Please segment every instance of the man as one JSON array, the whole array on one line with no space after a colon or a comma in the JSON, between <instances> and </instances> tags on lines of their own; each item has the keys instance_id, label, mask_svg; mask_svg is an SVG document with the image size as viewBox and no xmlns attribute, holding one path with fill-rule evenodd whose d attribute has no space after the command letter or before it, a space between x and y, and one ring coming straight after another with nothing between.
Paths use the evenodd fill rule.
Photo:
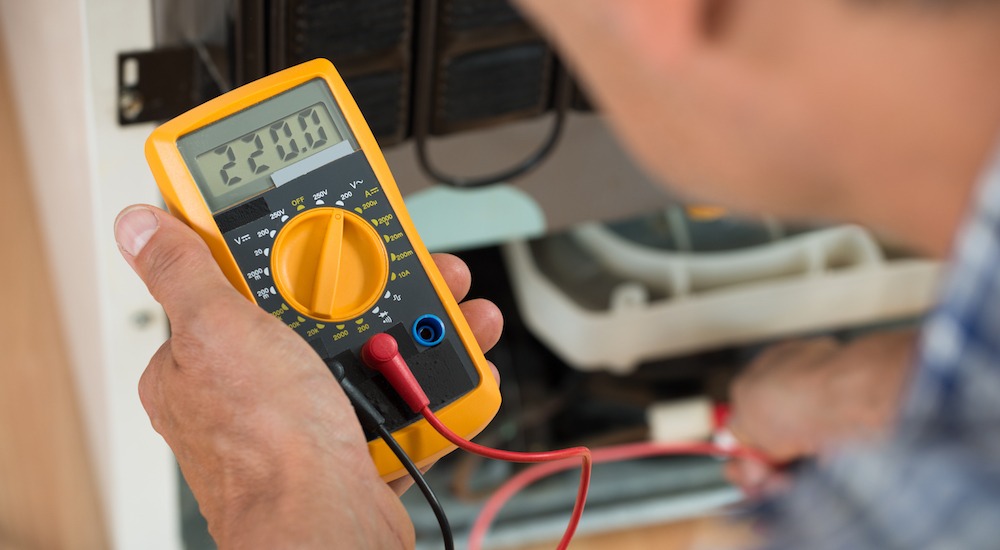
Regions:
<instances>
[{"instance_id":1,"label":"man","mask_svg":"<svg viewBox=\"0 0 1000 550\"><path fill-rule=\"evenodd\" d=\"M629 148L652 173L692 197L750 212L769 212L783 217L861 222L923 253L943 257L954 249L951 275L915 353L912 334L889 334L839 348L826 340L793 344L767 352L734 389L734 430L747 442L783 461L822 452L819 466L804 470L772 505L771 544L781 548L996 548L1000 540L1000 340L1000 242L1000 165L993 167L1000 122L1000 2L963 0L521 0L520 4L562 50ZM386 548L413 545L413 530L392 491L381 483L367 459L361 432L344 397L319 360L299 338L231 290L197 237L165 212L135 206L118 217L116 235L125 256L168 312L175 334L153 358L140 385L140 395L154 425L172 447L220 546ZM501 320L494 306L474 301L462 307L485 348L497 341ZM458 298L467 290L469 273L452 257L437 258ZM731 474L755 489L771 474L733 465Z\"/></svg>"}]
</instances>

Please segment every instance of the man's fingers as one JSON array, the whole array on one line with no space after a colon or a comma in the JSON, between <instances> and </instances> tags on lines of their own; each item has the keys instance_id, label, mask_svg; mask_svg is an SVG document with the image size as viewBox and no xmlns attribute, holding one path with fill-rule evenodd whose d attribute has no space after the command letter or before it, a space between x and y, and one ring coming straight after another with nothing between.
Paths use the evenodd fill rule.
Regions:
<instances>
[{"instance_id":1,"label":"man's fingers","mask_svg":"<svg viewBox=\"0 0 1000 550\"><path fill-rule=\"evenodd\" d=\"M501 377L498 369L495 364L491 361L487 360L487 362L491 370L491 372L497 384L500 385L501 381Z\"/></svg>"},{"instance_id":2,"label":"man's fingers","mask_svg":"<svg viewBox=\"0 0 1000 550\"><path fill-rule=\"evenodd\" d=\"M477 341L484 352L492 348L498 341L501 335L503 326L503 317L498 307L490 301L483 299L475 299L461 304L460 307Z\"/></svg>"},{"instance_id":3,"label":"man's fingers","mask_svg":"<svg viewBox=\"0 0 1000 550\"><path fill-rule=\"evenodd\" d=\"M388 483L389 486L397 496L401 496L415 484L414 480L410 475L406 475ZM426 474L436 463L436 462L419 469L422 474Z\"/></svg>"},{"instance_id":4,"label":"man's fingers","mask_svg":"<svg viewBox=\"0 0 1000 550\"><path fill-rule=\"evenodd\" d=\"M490 350L498 341L501 335L503 326L503 319L502 314L495 304L487 300L477 299L459 305L476 339L484 353ZM437 253L433 254L433 258L456 300L460 302L466 297L471 286L471 273L464 261L450 254ZM498 383L500 382L499 371L493 363L489 362L493 374Z\"/></svg>"},{"instance_id":5,"label":"man's fingers","mask_svg":"<svg viewBox=\"0 0 1000 550\"><path fill-rule=\"evenodd\" d=\"M433 259L452 293L457 301L461 302L468 293L471 286L471 274L467 265L460 259L455 256L448 254L439 253L433 255Z\"/></svg>"},{"instance_id":6,"label":"man's fingers","mask_svg":"<svg viewBox=\"0 0 1000 550\"><path fill-rule=\"evenodd\" d=\"M735 459L726 463L724 467L724 472L725 476L729 482L737 487L749 498L753 500L760 498L762 495L760 488L766 480L767 473L756 469L752 466L747 466L747 461L740 459Z\"/></svg>"},{"instance_id":7,"label":"man's fingers","mask_svg":"<svg viewBox=\"0 0 1000 550\"><path fill-rule=\"evenodd\" d=\"M411 476L407 475L388 483L388 485L393 492L398 496L402 496L409 488L413 486L415 482Z\"/></svg>"},{"instance_id":8,"label":"man's fingers","mask_svg":"<svg viewBox=\"0 0 1000 550\"><path fill-rule=\"evenodd\" d=\"M741 489L749 499L757 499L774 496L788 490L792 482L788 474L751 460L735 459L725 463L724 474L728 481Z\"/></svg>"},{"instance_id":9,"label":"man's fingers","mask_svg":"<svg viewBox=\"0 0 1000 550\"><path fill-rule=\"evenodd\" d=\"M789 462L808 454L805 442L801 441L798 434L788 435L780 428L771 428L764 415L757 415L766 419L753 422L744 421L746 416L736 411L730 418L728 424L730 430L742 444L762 452L770 459L778 463ZM744 410L748 407L743 406L740 410Z\"/></svg>"},{"instance_id":10,"label":"man's fingers","mask_svg":"<svg viewBox=\"0 0 1000 550\"><path fill-rule=\"evenodd\" d=\"M221 296L235 293L210 254L209 249L196 233L171 215L157 208L146 205L136 205L128 208L121 212L115 222L115 236L124 257L144 282L153 296L163 306L173 325L182 325L203 306Z\"/></svg>"},{"instance_id":11,"label":"man's fingers","mask_svg":"<svg viewBox=\"0 0 1000 550\"><path fill-rule=\"evenodd\" d=\"M501 336L503 324L503 316L497 306L488 300L476 299L460 304L461 309L469 324L481 348L485 352L492 348L497 342ZM471 285L471 273L465 262L453 255L439 253L433 255L436 264L456 300L460 302L466 297Z\"/></svg>"}]
</instances>

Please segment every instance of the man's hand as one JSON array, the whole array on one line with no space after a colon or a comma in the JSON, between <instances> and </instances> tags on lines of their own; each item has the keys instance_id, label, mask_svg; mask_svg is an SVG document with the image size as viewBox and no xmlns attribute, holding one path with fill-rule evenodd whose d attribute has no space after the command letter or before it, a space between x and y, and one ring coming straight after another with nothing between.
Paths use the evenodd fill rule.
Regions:
<instances>
[{"instance_id":1,"label":"man's hand","mask_svg":"<svg viewBox=\"0 0 1000 550\"><path fill-rule=\"evenodd\" d=\"M731 390L732 430L743 443L758 449L779 463L816 455L841 441L877 435L890 427L900 404L901 395L911 369L912 357L916 333L911 331L877 333L842 346L829 337L788 342L768 348L736 379ZM727 476L753 497L779 490L787 483L783 477L753 461L733 461L727 467Z\"/></svg>"},{"instance_id":2,"label":"man's hand","mask_svg":"<svg viewBox=\"0 0 1000 550\"><path fill-rule=\"evenodd\" d=\"M414 530L394 491L381 480L369 456L366 442L350 403L322 361L302 338L232 289L203 242L190 228L164 211L148 206L133 206L121 213L115 223L116 239L125 258L166 311L173 334L152 358L139 384L139 395L153 426L171 447L220 547L295 547L384 548L413 547ZM483 350L491 348L499 337L503 319L494 304L478 299L461 306ZM458 258L437 255L436 260L453 293L460 301L467 293L471 279L467 268Z\"/></svg>"}]
</instances>

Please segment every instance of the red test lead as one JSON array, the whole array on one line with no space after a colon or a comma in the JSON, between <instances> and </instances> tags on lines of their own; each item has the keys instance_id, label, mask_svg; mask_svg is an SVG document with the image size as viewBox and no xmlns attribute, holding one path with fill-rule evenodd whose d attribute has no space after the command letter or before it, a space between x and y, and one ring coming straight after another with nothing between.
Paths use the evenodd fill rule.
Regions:
<instances>
[{"instance_id":1,"label":"red test lead","mask_svg":"<svg viewBox=\"0 0 1000 550\"><path fill-rule=\"evenodd\" d=\"M581 480L576 500L568 526L558 546L558 550L565 550L572 539L581 518L589 488L592 466L591 454L589 448L581 447L553 451L532 453L497 450L468 441L452 431L430 410L429 400L417 381L409 367L399 353L397 343L391 335L383 333L374 336L363 346L361 354L362 360L371 368L381 373L414 412L421 414L433 428L455 445L467 451L487 458L520 463L534 463L558 461L576 457L582 460ZM478 540L470 540L470 547L474 550L482 543L481 536Z\"/></svg>"},{"instance_id":2,"label":"red test lead","mask_svg":"<svg viewBox=\"0 0 1000 550\"><path fill-rule=\"evenodd\" d=\"M773 467L777 466L766 456L757 450L739 445L734 439L727 445L704 443L639 443L597 450L594 454L585 446L546 452L528 453L497 450L468 441L452 431L431 411L428 399L406 362L399 353L397 341L389 334L377 334L362 347L362 359L371 368L381 373L414 412L421 414L433 428L453 444L465 450L487 458L522 463L549 463L528 468L508 480L487 502L474 524L469 541L469 549L476 550L480 549L490 524L504 504L523 488L542 478L575 467L566 459L579 458L582 462L581 481L569 524L558 546L559 550L567 549L580 521L589 488L592 464L657 456L682 455L703 455L723 458L753 460ZM717 434L728 419L728 408L718 405L713 411Z\"/></svg>"}]
</instances>

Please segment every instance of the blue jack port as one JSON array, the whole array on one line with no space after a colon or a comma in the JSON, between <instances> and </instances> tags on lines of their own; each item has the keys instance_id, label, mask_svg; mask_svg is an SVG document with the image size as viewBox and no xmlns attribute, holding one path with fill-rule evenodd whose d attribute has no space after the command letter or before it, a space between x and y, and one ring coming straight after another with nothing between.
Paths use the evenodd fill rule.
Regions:
<instances>
[{"instance_id":1,"label":"blue jack port","mask_svg":"<svg viewBox=\"0 0 1000 550\"><path fill-rule=\"evenodd\" d=\"M443 320L434 314L426 314L419 317L414 323L412 329L412 334L416 342L421 345L427 347L435 346L441 343L444 338L446 329Z\"/></svg>"}]
</instances>

